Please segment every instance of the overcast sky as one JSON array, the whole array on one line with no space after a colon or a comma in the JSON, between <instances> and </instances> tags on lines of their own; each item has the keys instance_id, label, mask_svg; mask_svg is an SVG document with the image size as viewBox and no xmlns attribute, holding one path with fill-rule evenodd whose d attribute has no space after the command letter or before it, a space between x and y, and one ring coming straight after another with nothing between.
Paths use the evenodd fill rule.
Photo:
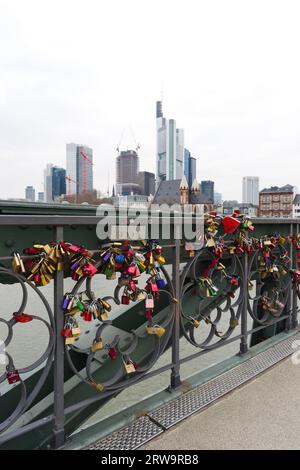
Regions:
<instances>
[{"instance_id":1,"label":"overcast sky","mask_svg":"<svg viewBox=\"0 0 300 470\"><path fill-rule=\"evenodd\" d=\"M292 184L300 187L299 157L300 153L300 5L299 1L187 0L0 0L0 198L23 197L25 185L32 185L39 191L43 190L43 170L47 162L65 166L65 142L85 143L94 149L94 182L97 189L106 191L110 177L110 190L114 182L116 149L124 128L132 127L135 139L127 129L120 147L132 147L136 140L140 145L140 169L155 171L155 101L160 98L162 88L164 114L185 129L185 145L197 159L197 179L212 179L225 199L241 199L241 180L243 175L260 175L262 186Z\"/></svg>"}]
</instances>

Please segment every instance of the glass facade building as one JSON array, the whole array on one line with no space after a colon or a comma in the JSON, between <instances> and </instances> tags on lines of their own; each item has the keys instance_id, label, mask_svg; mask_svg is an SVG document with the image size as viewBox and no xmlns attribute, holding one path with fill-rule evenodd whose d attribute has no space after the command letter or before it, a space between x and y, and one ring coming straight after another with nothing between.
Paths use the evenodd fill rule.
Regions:
<instances>
[{"instance_id":1,"label":"glass facade building","mask_svg":"<svg viewBox=\"0 0 300 470\"><path fill-rule=\"evenodd\" d=\"M163 116L162 107L162 102L158 101L156 105L157 142L157 162L156 169L157 181L179 179L181 179L183 175L184 157L184 129L176 129L176 121L173 119L167 119Z\"/></svg>"},{"instance_id":2,"label":"glass facade building","mask_svg":"<svg viewBox=\"0 0 300 470\"><path fill-rule=\"evenodd\" d=\"M68 183L67 188L68 194L79 194L85 191L89 192L93 191L93 150L90 148L88 146L74 143L66 144L66 176L71 179Z\"/></svg>"}]
</instances>

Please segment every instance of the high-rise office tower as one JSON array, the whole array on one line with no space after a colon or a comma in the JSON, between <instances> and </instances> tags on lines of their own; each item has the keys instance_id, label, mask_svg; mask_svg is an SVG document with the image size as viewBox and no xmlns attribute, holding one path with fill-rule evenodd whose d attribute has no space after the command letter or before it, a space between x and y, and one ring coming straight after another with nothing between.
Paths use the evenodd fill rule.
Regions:
<instances>
[{"instance_id":1,"label":"high-rise office tower","mask_svg":"<svg viewBox=\"0 0 300 470\"><path fill-rule=\"evenodd\" d=\"M50 203L55 201L62 195L66 194L66 169L56 166L52 164L47 164L47 165L44 171L44 201Z\"/></svg>"},{"instance_id":2,"label":"high-rise office tower","mask_svg":"<svg viewBox=\"0 0 300 470\"><path fill-rule=\"evenodd\" d=\"M93 189L93 150L87 146L73 143L66 144L66 166L67 188L67 194L79 194L83 192L91 192Z\"/></svg>"},{"instance_id":3,"label":"high-rise office tower","mask_svg":"<svg viewBox=\"0 0 300 470\"><path fill-rule=\"evenodd\" d=\"M138 184L139 158L137 152L134 150L128 150L124 151L120 151L117 157L116 162L116 195L121 195L140 194L140 188Z\"/></svg>"},{"instance_id":4,"label":"high-rise office tower","mask_svg":"<svg viewBox=\"0 0 300 470\"><path fill-rule=\"evenodd\" d=\"M54 166L52 169L52 200L55 201L62 195L66 195L66 171L65 169L60 167Z\"/></svg>"},{"instance_id":5,"label":"high-rise office tower","mask_svg":"<svg viewBox=\"0 0 300 470\"><path fill-rule=\"evenodd\" d=\"M52 202L52 171L53 165L54 164L50 163L48 164L47 164L45 169L44 172L44 202Z\"/></svg>"},{"instance_id":6,"label":"high-rise office tower","mask_svg":"<svg viewBox=\"0 0 300 470\"><path fill-rule=\"evenodd\" d=\"M205 181L201 181L201 193L205 195L209 201L214 202L214 182L209 180Z\"/></svg>"},{"instance_id":7,"label":"high-rise office tower","mask_svg":"<svg viewBox=\"0 0 300 470\"><path fill-rule=\"evenodd\" d=\"M242 202L245 203L251 203L254 205L258 206L259 204L259 177L255 176L245 176L244 178L243 176L242 191Z\"/></svg>"},{"instance_id":8,"label":"high-rise office tower","mask_svg":"<svg viewBox=\"0 0 300 470\"><path fill-rule=\"evenodd\" d=\"M176 121L173 119L167 119L163 116L162 107L162 101L157 101L156 106L157 141L157 166L156 171L157 181L168 180L181 179L183 175L184 159L184 129L176 129Z\"/></svg>"},{"instance_id":9,"label":"high-rise office tower","mask_svg":"<svg viewBox=\"0 0 300 470\"><path fill-rule=\"evenodd\" d=\"M180 179L183 177L184 169L184 130L182 129L176 129L176 179Z\"/></svg>"},{"instance_id":10,"label":"high-rise office tower","mask_svg":"<svg viewBox=\"0 0 300 470\"><path fill-rule=\"evenodd\" d=\"M154 196L155 190L155 174L150 172L144 171L138 173L138 183L141 189L141 194L149 196L150 194Z\"/></svg>"},{"instance_id":11,"label":"high-rise office tower","mask_svg":"<svg viewBox=\"0 0 300 470\"><path fill-rule=\"evenodd\" d=\"M25 189L25 198L26 200L31 202L35 202L35 190L33 186L27 186Z\"/></svg>"},{"instance_id":12,"label":"high-rise office tower","mask_svg":"<svg viewBox=\"0 0 300 470\"><path fill-rule=\"evenodd\" d=\"M186 177L190 189L196 177L196 160L193 156L192 158L190 151L188 149L184 149L184 174Z\"/></svg>"}]
</instances>

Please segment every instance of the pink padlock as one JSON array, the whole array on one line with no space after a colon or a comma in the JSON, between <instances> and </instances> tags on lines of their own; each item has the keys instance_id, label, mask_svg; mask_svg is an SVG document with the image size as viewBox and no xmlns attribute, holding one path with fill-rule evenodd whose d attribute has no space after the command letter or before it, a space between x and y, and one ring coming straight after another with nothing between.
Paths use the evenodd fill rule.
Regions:
<instances>
[{"instance_id":1,"label":"pink padlock","mask_svg":"<svg viewBox=\"0 0 300 470\"><path fill-rule=\"evenodd\" d=\"M145 304L146 310L153 309L154 309L154 300L152 295L150 294L148 294L146 300L145 299Z\"/></svg>"},{"instance_id":2,"label":"pink padlock","mask_svg":"<svg viewBox=\"0 0 300 470\"><path fill-rule=\"evenodd\" d=\"M152 282L150 283L151 291L154 292L158 292L158 287L155 281L154 283Z\"/></svg>"},{"instance_id":3,"label":"pink padlock","mask_svg":"<svg viewBox=\"0 0 300 470\"><path fill-rule=\"evenodd\" d=\"M133 275L135 275L136 270L136 266L134 265L130 265L127 269L127 273Z\"/></svg>"}]
</instances>

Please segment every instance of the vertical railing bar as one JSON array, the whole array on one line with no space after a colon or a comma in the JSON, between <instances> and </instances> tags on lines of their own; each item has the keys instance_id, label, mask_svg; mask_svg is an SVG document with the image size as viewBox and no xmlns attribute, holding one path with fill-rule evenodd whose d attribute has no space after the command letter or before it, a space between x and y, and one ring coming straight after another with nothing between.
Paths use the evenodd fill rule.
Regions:
<instances>
[{"instance_id":1,"label":"vertical railing bar","mask_svg":"<svg viewBox=\"0 0 300 470\"><path fill-rule=\"evenodd\" d=\"M285 309L287 312L291 312L289 314L289 318L286 320L285 325L285 331L289 332L292 328L293 319L292 302L292 294L293 290L291 286L288 292L288 296ZM289 265L289 269L292 269L293 265L293 255L294 251L293 247L293 243L290 243L289 250L289 259L290 257ZM292 240L293 238L294 232L293 228L293 224L291 222L290 227L290 236Z\"/></svg>"},{"instance_id":2,"label":"vertical railing bar","mask_svg":"<svg viewBox=\"0 0 300 470\"><path fill-rule=\"evenodd\" d=\"M248 332L247 334L248 328L248 276L249 264L248 253L246 250L243 255L243 277L244 281L242 287L244 291L243 294L243 306L241 314L241 334L242 336L240 344L240 354L245 354L248 350Z\"/></svg>"},{"instance_id":3,"label":"vertical railing bar","mask_svg":"<svg viewBox=\"0 0 300 470\"><path fill-rule=\"evenodd\" d=\"M177 229L179 225L175 225L174 229L175 247L173 248L172 277L174 286L175 298L175 314L173 330L172 335L172 360L173 366L171 371L170 390L174 390L181 385L180 374L180 307L179 303L180 299L180 241Z\"/></svg>"},{"instance_id":4,"label":"vertical railing bar","mask_svg":"<svg viewBox=\"0 0 300 470\"><path fill-rule=\"evenodd\" d=\"M297 295L297 288L295 283L293 283L292 288L292 316L291 327L294 329L298 326L297 311L298 296ZM297 269L297 244L292 244L292 269ZM292 234L297 236L299 232L299 224L296 224L296 234Z\"/></svg>"},{"instance_id":5,"label":"vertical railing bar","mask_svg":"<svg viewBox=\"0 0 300 470\"><path fill-rule=\"evenodd\" d=\"M65 433L64 426L65 422L64 403L64 339L61 335L61 331L64 326L64 316L62 308L62 304L64 293L64 271L55 271L54 282L54 311L56 330L56 343L54 361L54 416L53 439L53 447L57 449L65 443ZM55 241L58 242L63 241L64 235L63 226L55 226Z\"/></svg>"}]
</instances>

